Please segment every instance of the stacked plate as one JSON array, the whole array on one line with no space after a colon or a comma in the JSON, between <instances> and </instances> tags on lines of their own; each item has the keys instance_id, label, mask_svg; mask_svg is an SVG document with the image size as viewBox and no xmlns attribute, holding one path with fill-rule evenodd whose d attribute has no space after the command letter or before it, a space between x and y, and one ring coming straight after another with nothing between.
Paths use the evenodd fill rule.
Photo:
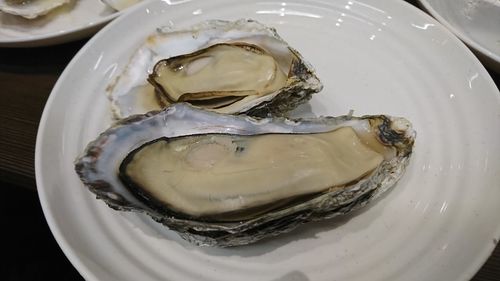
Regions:
<instances>
[{"instance_id":1,"label":"stacked plate","mask_svg":"<svg viewBox=\"0 0 500 281\"><path fill-rule=\"evenodd\" d=\"M99 0L87 0L83 1L69 0L20 1L10 0L0 0L0 47L29 47L50 45L67 42L89 36L95 33L107 23L121 14L120 10L125 9L125 6L115 5L114 2L124 2L132 4L140 0L133 0L119 1L109 0L107 4Z\"/></svg>"},{"instance_id":2,"label":"stacked plate","mask_svg":"<svg viewBox=\"0 0 500 281\"><path fill-rule=\"evenodd\" d=\"M492 68L498 73L500 73L500 1L496 0L419 0L422 7L426 10L441 23L450 30L469 46L487 66Z\"/></svg>"}]
</instances>

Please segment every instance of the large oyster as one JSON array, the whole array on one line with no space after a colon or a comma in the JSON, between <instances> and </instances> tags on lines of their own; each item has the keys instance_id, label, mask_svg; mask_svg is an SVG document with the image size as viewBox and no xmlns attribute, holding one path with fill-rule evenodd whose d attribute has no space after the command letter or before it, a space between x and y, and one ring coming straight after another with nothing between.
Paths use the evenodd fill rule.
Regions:
<instances>
[{"instance_id":1,"label":"large oyster","mask_svg":"<svg viewBox=\"0 0 500 281\"><path fill-rule=\"evenodd\" d=\"M11 14L21 16L28 19L33 19L37 17L42 16L61 6L70 2L70 0L0 0L0 11Z\"/></svg>"},{"instance_id":2,"label":"large oyster","mask_svg":"<svg viewBox=\"0 0 500 281\"><path fill-rule=\"evenodd\" d=\"M312 68L297 51L292 48L278 35L274 29L252 20L225 21L219 20L210 20L183 30L172 31L167 29L160 29L158 33L147 38L145 42L132 56L124 70L108 88L108 93L115 117L119 119L134 114L141 114L167 106L172 103L185 101L194 105L222 113L243 113L250 115L282 114L294 108L299 104L308 100L312 94L320 91L323 87ZM155 86L148 84L147 79Z\"/></svg>"},{"instance_id":3,"label":"large oyster","mask_svg":"<svg viewBox=\"0 0 500 281\"><path fill-rule=\"evenodd\" d=\"M408 120L380 115L359 117L344 116L292 121L281 118L256 120L250 117L227 115L197 109L180 102L161 111L131 117L120 121L89 144L84 153L76 162L75 169L85 185L113 209L145 212L159 222L178 232L182 237L199 245L233 246L251 243L263 238L290 231L305 222L329 218L363 206L394 185L402 175L412 152L415 135Z\"/></svg>"}]
</instances>

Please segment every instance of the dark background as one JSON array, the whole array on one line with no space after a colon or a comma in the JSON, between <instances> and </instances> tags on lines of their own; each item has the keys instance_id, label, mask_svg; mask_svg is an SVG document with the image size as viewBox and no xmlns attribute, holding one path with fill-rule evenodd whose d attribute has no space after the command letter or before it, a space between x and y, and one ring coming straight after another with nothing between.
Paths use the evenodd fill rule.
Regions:
<instances>
[{"instance_id":1,"label":"dark background","mask_svg":"<svg viewBox=\"0 0 500 281\"><path fill-rule=\"evenodd\" d=\"M77 42L51 47L24 49L0 49L0 185L2 189L0 208L1 235L4 246L0 254L3 258L0 262L0 280L84 280L66 258L51 234L43 214L38 198L34 176L34 155L37 127L46 101L57 79L76 52L88 41L82 40Z\"/></svg>"},{"instance_id":2,"label":"dark background","mask_svg":"<svg viewBox=\"0 0 500 281\"><path fill-rule=\"evenodd\" d=\"M50 47L23 49L0 49L0 184L2 188L0 220L2 224L1 236L4 244L1 255L3 259L0 263L0 280L83 280L63 254L49 230L41 209L36 190L34 175L34 156L36 132L43 107L57 78L71 59L87 40L81 40L76 42ZM475 281L500 281L500 247L497 247L494 253L473 279ZM498 88L500 84L500 75L490 72Z\"/></svg>"}]
</instances>

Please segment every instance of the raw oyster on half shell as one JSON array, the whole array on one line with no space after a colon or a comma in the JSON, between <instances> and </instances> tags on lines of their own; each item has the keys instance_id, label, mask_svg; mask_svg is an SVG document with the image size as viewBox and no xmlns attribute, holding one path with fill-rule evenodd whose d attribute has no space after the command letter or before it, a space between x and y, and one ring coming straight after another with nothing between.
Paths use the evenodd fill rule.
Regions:
<instances>
[{"instance_id":1,"label":"raw oyster on half shell","mask_svg":"<svg viewBox=\"0 0 500 281\"><path fill-rule=\"evenodd\" d=\"M236 246L251 243L264 238L287 232L306 222L325 219L362 207L394 185L403 174L413 149L415 133L406 119L381 115L357 117L348 116L295 120L280 118L255 119L251 117L220 114L196 108L184 103L178 103L163 110L121 120L88 145L82 156L77 159L75 168L83 183L113 209L145 212L155 220L178 232L180 236L198 245Z\"/></svg>"},{"instance_id":2,"label":"raw oyster on half shell","mask_svg":"<svg viewBox=\"0 0 500 281\"><path fill-rule=\"evenodd\" d=\"M226 21L218 20L209 20L186 29L174 31L163 29L147 38L146 42L137 49L123 71L108 88L108 94L115 117L119 119L134 114L142 114L152 110L156 110L177 102L188 102L196 106L221 113L265 116L269 114L280 115L292 109L309 99L313 93L319 92L323 87L312 68L295 49L291 47L277 34L276 30L253 20Z\"/></svg>"},{"instance_id":3,"label":"raw oyster on half shell","mask_svg":"<svg viewBox=\"0 0 500 281\"><path fill-rule=\"evenodd\" d=\"M42 16L61 6L70 2L70 0L0 0L0 11L10 14L15 15L21 16L28 19L33 19L37 17Z\"/></svg>"}]
</instances>

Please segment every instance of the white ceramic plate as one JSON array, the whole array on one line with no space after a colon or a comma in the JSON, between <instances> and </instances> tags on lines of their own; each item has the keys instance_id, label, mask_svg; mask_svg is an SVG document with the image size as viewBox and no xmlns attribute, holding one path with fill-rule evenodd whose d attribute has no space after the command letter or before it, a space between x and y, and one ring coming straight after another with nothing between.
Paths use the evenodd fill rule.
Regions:
<instances>
[{"instance_id":1,"label":"white ceramic plate","mask_svg":"<svg viewBox=\"0 0 500 281\"><path fill-rule=\"evenodd\" d=\"M448 28L475 51L483 62L500 73L500 0L419 0L422 6L434 17Z\"/></svg>"},{"instance_id":2,"label":"white ceramic plate","mask_svg":"<svg viewBox=\"0 0 500 281\"><path fill-rule=\"evenodd\" d=\"M0 12L0 47L26 47L43 46L57 44L79 39L92 35L104 25L122 13L123 12L117 12L103 4L100 0L73 0L70 4L66 5L47 15L39 18L30 20Z\"/></svg>"},{"instance_id":3,"label":"white ceramic plate","mask_svg":"<svg viewBox=\"0 0 500 281\"><path fill-rule=\"evenodd\" d=\"M99 32L75 57L61 76L48 100L39 128L36 151L36 175L41 203L49 225L57 241L72 263L87 280L420 280L468 280L479 269L498 241L500 205L500 94L482 65L459 40L432 18L403 1L346 0L289 2L224 0L181 2L156 1L140 5ZM110 106L104 91L107 84L115 78L137 46L159 26L186 27L201 21L214 18L221 19L253 18L276 28L280 34L315 66L326 87L299 111L333 115L345 114L352 108L357 115L382 113L406 117L412 121L418 134L413 158L405 176L387 196L355 214L328 221L308 224L291 233L249 246L226 249L195 247L182 240L174 233L142 215L114 211L98 200L82 185L73 169L73 161L89 142L111 124Z\"/></svg>"}]
</instances>

